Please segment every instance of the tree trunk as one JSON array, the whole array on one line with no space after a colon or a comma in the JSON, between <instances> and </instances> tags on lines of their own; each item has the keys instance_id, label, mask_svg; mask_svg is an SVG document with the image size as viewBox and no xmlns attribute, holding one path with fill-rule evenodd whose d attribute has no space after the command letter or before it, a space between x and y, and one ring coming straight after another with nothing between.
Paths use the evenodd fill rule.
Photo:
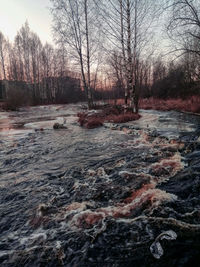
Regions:
<instances>
[{"instance_id":1,"label":"tree trunk","mask_svg":"<svg viewBox=\"0 0 200 267\"><path fill-rule=\"evenodd\" d=\"M127 68L126 70L127 64L125 51L124 38L124 26L123 19L124 21L123 16L123 7L122 0L120 0L120 22L121 26L120 24L121 30L121 44L122 48L123 64L122 62L123 73L125 73L125 77L126 79L124 87L125 91L124 94L125 92L125 97L124 102L127 107L128 101L128 86L127 79L128 81L127 72Z\"/></svg>"},{"instance_id":2,"label":"tree trunk","mask_svg":"<svg viewBox=\"0 0 200 267\"><path fill-rule=\"evenodd\" d=\"M127 0L127 12L126 10L127 16L127 53L128 57L127 68L128 86L128 90L130 94L130 107L133 108L133 97L134 93L133 82L132 65L132 59L131 42L131 28L130 11L130 2L131 1Z\"/></svg>"},{"instance_id":3,"label":"tree trunk","mask_svg":"<svg viewBox=\"0 0 200 267\"><path fill-rule=\"evenodd\" d=\"M89 38L88 21L88 17L87 0L84 1L85 18L85 23L86 35L87 57L87 92L88 104L88 108L92 108L93 106L93 102L91 90L91 86L90 69L90 55Z\"/></svg>"},{"instance_id":4,"label":"tree trunk","mask_svg":"<svg viewBox=\"0 0 200 267\"><path fill-rule=\"evenodd\" d=\"M5 40L3 35L0 31L0 52L2 67L4 80L6 80L6 75L5 62L5 58L4 53L3 49L4 51L4 46Z\"/></svg>"},{"instance_id":5,"label":"tree trunk","mask_svg":"<svg viewBox=\"0 0 200 267\"><path fill-rule=\"evenodd\" d=\"M130 106L137 114L138 112L138 99L139 101L138 94L138 70L137 53L137 0L135 0L134 15L134 40L133 57L133 68L131 71L132 78L131 80L132 84L130 84ZM133 72L134 74L134 81L133 78Z\"/></svg>"}]
</instances>

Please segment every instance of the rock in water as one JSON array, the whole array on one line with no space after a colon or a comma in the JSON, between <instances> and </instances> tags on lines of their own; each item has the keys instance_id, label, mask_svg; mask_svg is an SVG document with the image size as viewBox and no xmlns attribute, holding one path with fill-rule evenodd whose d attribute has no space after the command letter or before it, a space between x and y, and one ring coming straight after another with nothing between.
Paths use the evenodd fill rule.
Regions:
<instances>
[{"instance_id":1,"label":"rock in water","mask_svg":"<svg viewBox=\"0 0 200 267\"><path fill-rule=\"evenodd\" d=\"M58 129L67 129L67 127L62 124L58 123L56 123L53 125L53 129L57 130Z\"/></svg>"}]
</instances>

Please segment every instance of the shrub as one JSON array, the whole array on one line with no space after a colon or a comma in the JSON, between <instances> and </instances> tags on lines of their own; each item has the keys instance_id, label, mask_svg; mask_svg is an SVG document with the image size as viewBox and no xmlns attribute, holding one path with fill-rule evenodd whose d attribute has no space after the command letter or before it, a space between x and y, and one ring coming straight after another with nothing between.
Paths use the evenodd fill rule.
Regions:
<instances>
[{"instance_id":1,"label":"shrub","mask_svg":"<svg viewBox=\"0 0 200 267\"><path fill-rule=\"evenodd\" d=\"M111 107L104 109L103 112L104 116L113 115L119 115L122 111L123 110L121 106L111 106Z\"/></svg>"},{"instance_id":2,"label":"shrub","mask_svg":"<svg viewBox=\"0 0 200 267\"><path fill-rule=\"evenodd\" d=\"M78 121L80 124L80 126L83 126L89 129L90 129L102 126L104 121L118 123L124 123L129 121L133 121L139 119L141 116L138 114L133 113L129 111L130 112L125 113L125 111L123 107L121 106L111 106L105 108L100 112L94 114L80 113L77 114L78 118L79 118Z\"/></svg>"},{"instance_id":3,"label":"shrub","mask_svg":"<svg viewBox=\"0 0 200 267\"><path fill-rule=\"evenodd\" d=\"M80 122L80 126L84 126L84 125L87 121L86 117L87 119L87 113L78 113L77 115L79 119L78 120L79 124Z\"/></svg>"},{"instance_id":4,"label":"shrub","mask_svg":"<svg viewBox=\"0 0 200 267\"><path fill-rule=\"evenodd\" d=\"M25 93L21 90L18 90L13 88L13 89L8 91L7 96L7 98L5 104L3 105L3 109L8 110L12 110L14 111L18 109L19 107L30 104L29 102L28 104L28 96L24 94Z\"/></svg>"},{"instance_id":5,"label":"shrub","mask_svg":"<svg viewBox=\"0 0 200 267\"><path fill-rule=\"evenodd\" d=\"M141 116L139 114L131 113L126 113L124 114L117 115L111 116L110 115L107 119L107 121L117 123L124 123L130 121L138 120Z\"/></svg>"},{"instance_id":6,"label":"shrub","mask_svg":"<svg viewBox=\"0 0 200 267\"><path fill-rule=\"evenodd\" d=\"M88 129L91 129L103 126L103 123L101 119L97 118L91 118L85 123L85 127Z\"/></svg>"}]
</instances>

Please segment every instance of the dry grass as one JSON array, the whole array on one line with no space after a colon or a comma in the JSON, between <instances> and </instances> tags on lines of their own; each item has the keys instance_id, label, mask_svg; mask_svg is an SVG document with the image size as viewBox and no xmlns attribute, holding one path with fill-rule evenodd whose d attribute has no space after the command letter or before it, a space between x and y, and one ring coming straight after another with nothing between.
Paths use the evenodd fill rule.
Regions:
<instances>
[{"instance_id":1,"label":"dry grass","mask_svg":"<svg viewBox=\"0 0 200 267\"><path fill-rule=\"evenodd\" d=\"M142 109L151 109L165 111L173 110L190 112L195 113L200 113L200 96L192 96L187 99L183 99L179 98L173 99L173 98L165 100L151 97L151 98L140 99L139 104L139 108ZM124 105L124 99L117 99L117 100L117 104L120 105ZM108 103L112 104L115 102L116 102L115 100L108 100Z\"/></svg>"},{"instance_id":2,"label":"dry grass","mask_svg":"<svg viewBox=\"0 0 200 267\"><path fill-rule=\"evenodd\" d=\"M103 126L103 121L101 119L97 118L93 118L89 119L85 125L85 126L87 129L91 129Z\"/></svg>"},{"instance_id":3,"label":"dry grass","mask_svg":"<svg viewBox=\"0 0 200 267\"><path fill-rule=\"evenodd\" d=\"M191 112L196 113L200 113L200 97L196 96L193 96L189 98L184 100L179 98L180 99L169 99L165 100L152 98L146 99L141 99L139 104L140 108L145 109L152 109L166 111L173 110Z\"/></svg>"}]
</instances>

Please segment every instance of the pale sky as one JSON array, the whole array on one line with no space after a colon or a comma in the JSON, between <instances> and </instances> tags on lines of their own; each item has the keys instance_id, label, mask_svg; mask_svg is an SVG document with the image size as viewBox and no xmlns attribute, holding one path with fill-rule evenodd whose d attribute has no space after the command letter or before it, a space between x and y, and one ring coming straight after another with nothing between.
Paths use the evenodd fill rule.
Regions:
<instances>
[{"instance_id":1,"label":"pale sky","mask_svg":"<svg viewBox=\"0 0 200 267\"><path fill-rule=\"evenodd\" d=\"M0 0L0 31L5 35L3 36L8 37L11 42L13 41L15 36L17 32L25 22L27 19L31 30L38 34L43 44L47 41L53 44L52 29L51 31L52 17L48 7L52 6L51 5L50 0Z\"/></svg>"}]
</instances>

